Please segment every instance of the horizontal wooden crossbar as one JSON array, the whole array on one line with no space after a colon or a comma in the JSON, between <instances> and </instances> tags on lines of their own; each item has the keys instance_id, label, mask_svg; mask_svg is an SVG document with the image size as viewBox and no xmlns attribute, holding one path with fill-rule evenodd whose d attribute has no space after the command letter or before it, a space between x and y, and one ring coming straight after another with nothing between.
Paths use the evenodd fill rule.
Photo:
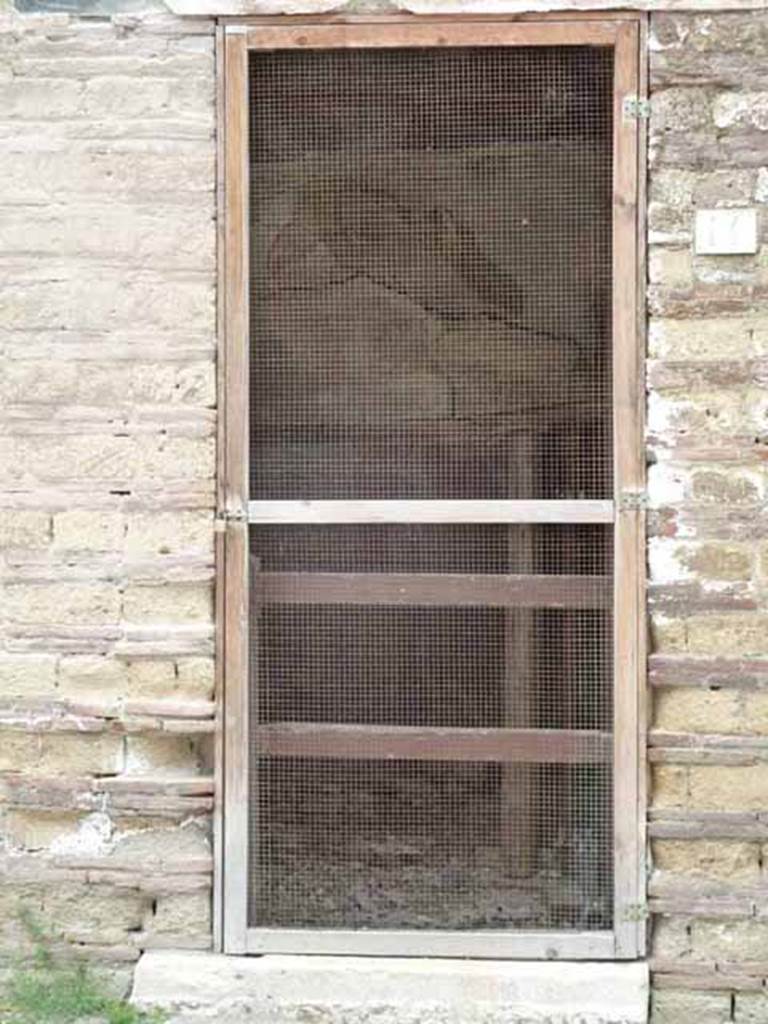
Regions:
<instances>
[{"instance_id":1,"label":"horizontal wooden crossbar","mask_svg":"<svg viewBox=\"0 0 768 1024\"><path fill-rule=\"evenodd\" d=\"M252 732L259 755L278 757L319 758L369 760L400 760L553 764L608 763L612 757L613 741L610 733L588 730L421 727L293 722L255 724Z\"/></svg>"},{"instance_id":2,"label":"horizontal wooden crossbar","mask_svg":"<svg viewBox=\"0 0 768 1024\"><path fill-rule=\"evenodd\" d=\"M609 607L612 599L612 582L610 577L589 576L414 573L327 573L305 572L262 572L254 577L253 599L260 602L308 605L336 603L363 605L439 606L588 609Z\"/></svg>"},{"instance_id":3,"label":"horizontal wooden crossbar","mask_svg":"<svg viewBox=\"0 0 768 1024\"><path fill-rule=\"evenodd\" d=\"M264 25L247 30L247 45L249 49L266 50L293 49L384 48L452 46L526 46L579 45L610 46L616 42L617 27L607 17L603 20L583 23L576 21L547 24L473 21L428 23L326 24L300 23L294 26Z\"/></svg>"},{"instance_id":4,"label":"horizontal wooden crossbar","mask_svg":"<svg viewBox=\"0 0 768 1024\"><path fill-rule=\"evenodd\" d=\"M329 524L383 524L390 523L415 524L420 523L443 524L502 524L525 523L571 524L612 523L614 518L614 502L609 500L332 500L303 501L298 500L251 501L248 506L248 520L252 525Z\"/></svg>"}]
</instances>

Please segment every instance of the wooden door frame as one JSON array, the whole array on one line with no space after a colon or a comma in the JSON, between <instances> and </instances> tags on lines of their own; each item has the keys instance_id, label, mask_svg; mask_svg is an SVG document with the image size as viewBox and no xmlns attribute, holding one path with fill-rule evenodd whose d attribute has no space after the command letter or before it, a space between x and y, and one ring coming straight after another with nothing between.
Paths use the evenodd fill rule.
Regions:
<instances>
[{"instance_id":1,"label":"wooden door frame","mask_svg":"<svg viewBox=\"0 0 768 1024\"><path fill-rule=\"evenodd\" d=\"M218 507L219 541L217 548L218 723L216 755L217 803L215 818L214 942L217 948L232 954L272 952L570 959L628 959L643 956L645 945L645 653L644 456L643 317L644 257L642 228L645 137L643 121L627 115L626 100L645 95L646 20L642 14L600 14L573 15L338 18L227 20L218 29L219 103L219 294L220 298ZM248 927L248 526L259 514L248 503L248 277L248 53L257 49L479 45L614 45L615 49L613 218L614 502L593 502L592 521L613 521L615 543L614 608L614 928L609 931L454 932L257 929ZM553 502L500 502L497 521L580 521L582 510L552 509ZM339 521L321 501L307 515ZM405 513L389 509L384 522Z\"/></svg>"}]
</instances>

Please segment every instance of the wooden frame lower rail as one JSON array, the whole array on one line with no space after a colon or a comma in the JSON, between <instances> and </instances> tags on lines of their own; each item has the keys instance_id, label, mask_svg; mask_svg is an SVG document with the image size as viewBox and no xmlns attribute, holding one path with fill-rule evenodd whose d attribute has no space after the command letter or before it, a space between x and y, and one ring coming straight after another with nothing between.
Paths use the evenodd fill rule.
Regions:
<instances>
[{"instance_id":1,"label":"wooden frame lower rail","mask_svg":"<svg viewBox=\"0 0 768 1024\"><path fill-rule=\"evenodd\" d=\"M262 756L367 760L399 760L549 764L609 763L612 758L613 737L610 733L590 730L526 729L392 726L294 722L260 723L251 729L256 751Z\"/></svg>"},{"instance_id":2,"label":"wooden frame lower rail","mask_svg":"<svg viewBox=\"0 0 768 1024\"><path fill-rule=\"evenodd\" d=\"M561 609L608 609L612 601L612 581L610 577L586 576L423 573L327 573L305 572L260 572L253 574L253 600L262 603L278 603L296 605L336 604L435 607L483 607Z\"/></svg>"},{"instance_id":3,"label":"wooden frame lower rail","mask_svg":"<svg viewBox=\"0 0 768 1024\"><path fill-rule=\"evenodd\" d=\"M427 948L430 957L466 957L492 959L568 959L575 960L608 959L616 955L614 935L609 931L482 931L308 929L269 928L251 927L247 929L246 952L250 954L277 953L376 956L424 956Z\"/></svg>"}]
</instances>

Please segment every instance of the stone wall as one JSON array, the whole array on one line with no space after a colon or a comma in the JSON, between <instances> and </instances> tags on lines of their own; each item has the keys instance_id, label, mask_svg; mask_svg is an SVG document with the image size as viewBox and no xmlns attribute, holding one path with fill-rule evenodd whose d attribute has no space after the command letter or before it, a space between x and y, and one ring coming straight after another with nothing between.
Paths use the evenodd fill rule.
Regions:
<instances>
[{"instance_id":1,"label":"stone wall","mask_svg":"<svg viewBox=\"0 0 768 1024\"><path fill-rule=\"evenodd\" d=\"M144 948L210 946L213 650L212 602L215 447L215 97L213 24L167 17L77 20L50 15L5 16L0 25L0 494L0 949L8 954L23 936L16 914L22 905L65 940L116 966L132 962Z\"/></svg>"},{"instance_id":2,"label":"stone wall","mask_svg":"<svg viewBox=\"0 0 768 1024\"><path fill-rule=\"evenodd\" d=\"M212 22L120 15L111 22L27 15L0 20L0 359L0 728L0 950L15 950L22 935L16 909L24 905L71 944L119 968L149 948L210 946L210 849L213 634L211 602L214 486L215 223L214 64ZM709 16L654 14L651 39L649 415L652 733L651 876L653 1011L656 1022L768 1022L768 882L763 863L768 844L768 524L765 519L768 355L768 248L751 257L694 257L691 233L696 209L724 206L758 207L768 239L768 12Z\"/></svg>"},{"instance_id":3,"label":"stone wall","mask_svg":"<svg viewBox=\"0 0 768 1024\"><path fill-rule=\"evenodd\" d=\"M650 753L653 776L650 908L653 912L654 1019L658 1024L685 1021L749 1024L768 1021L768 869L763 865L768 848L768 524L766 510L768 327L768 246L753 256L694 256L692 230L697 209L757 207L764 240L768 234L768 13L713 16L653 15L651 41L652 112L650 165L649 432L651 516L649 546L652 634L650 677L654 708Z\"/></svg>"}]
</instances>

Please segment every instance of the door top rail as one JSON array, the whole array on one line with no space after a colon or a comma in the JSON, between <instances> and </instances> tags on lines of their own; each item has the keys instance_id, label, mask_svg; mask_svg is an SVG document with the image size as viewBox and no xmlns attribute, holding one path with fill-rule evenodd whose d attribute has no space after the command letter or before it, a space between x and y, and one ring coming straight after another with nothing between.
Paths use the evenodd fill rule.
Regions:
<instances>
[{"instance_id":1,"label":"door top rail","mask_svg":"<svg viewBox=\"0 0 768 1024\"><path fill-rule=\"evenodd\" d=\"M612 523L614 518L614 502L609 500L260 500L248 502L248 522L253 525L374 524L505 524L520 523L579 524Z\"/></svg>"},{"instance_id":2,"label":"door top rail","mask_svg":"<svg viewBox=\"0 0 768 1024\"><path fill-rule=\"evenodd\" d=\"M611 17L609 11L602 20L566 20L545 22L497 20L491 22L475 20L457 22L447 19L435 22L428 21L314 24L308 21L293 25L255 24L234 26L238 31L244 28L248 50L367 48L502 46L611 46L616 44L622 21Z\"/></svg>"}]
</instances>

